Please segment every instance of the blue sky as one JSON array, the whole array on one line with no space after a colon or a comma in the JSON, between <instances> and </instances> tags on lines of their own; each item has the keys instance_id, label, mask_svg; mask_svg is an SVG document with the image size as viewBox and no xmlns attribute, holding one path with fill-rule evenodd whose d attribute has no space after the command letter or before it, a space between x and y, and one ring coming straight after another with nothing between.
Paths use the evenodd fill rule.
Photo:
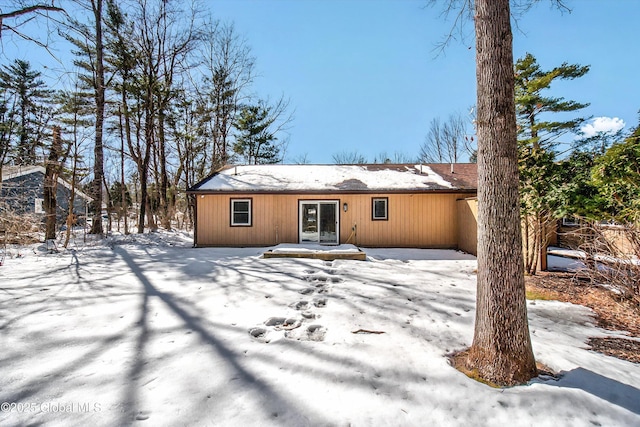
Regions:
<instances>
[{"instance_id":1,"label":"blue sky","mask_svg":"<svg viewBox=\"0 0 640 427\"><path fill-rule=\"evenodd\" d=\"M290 130L289 161L305 154L314 163L331 162L333 153L357 150L371 160L381 152L416 155L433 117L445 118L456 110L466 114L475 103L475 60L474 41L454 42L439 56L433 49L450 31L453 22L442 19L439 7L425 7L425 0L328 0L323 1L265 0L219 0L212 3L213 14L224 20L233 20L239 32L245 34L255 54L260 78L255 82L259 95L288 96L295 111L295 119ZM630 127L638 124L637 113L640 108L637 44L640 39L640 0L570 0L566 2L573 11L563 14L550 7L550 2L544 0L518 20L519 30L514 28L514 59L529 52L536 56L542 67L548 69L565 62L591 65L591 71L582 79L557 83L552 94L592 104L583 112L588 116L619 117Z\"/></svg>"},{"instance_id":2,"label":"blue sky","mask_svg":"<svg viewBox=\"0 0 640 427\"><path fill-rule=\"evenodd\" d=\"M443 20L440 7L426 7L427 0L216 0L205 2L217 19L235 23L237 31L245 37L257 61L258 76L253 87L258 97L275 99L282 95L290 99L290 106L295 112L289 135L290 141L285 161L292 162L304 155L311 163L331 163L334 153L357 151L371 160L384 151L391 157L396 152L413 157L417 155L433 118L445 119L455 111L466 115L475 102L475 61L474 40L454 41L439 56L433 48L451 31L452 21ZM618 118L625 122L627 129L637 125L640 106L639 57L636 45L640 39L640 0L565 0L572 11L564 14L552 8L549 0L543 0L518 21L519 30L514 28L514 59L521 57L527 52L532 53L545 70L565 62L591 66L591 71L581 79L554 84L551 94L591 104L584 112L585 116ZM20 54L37 68L39 60L49 61L44 52L34 52L34 46L21 47ZM11 46L5 44L5 60L15 58ZM467 34L472 35L472 23L467 24Z\"/></svg>"}]
</instances>

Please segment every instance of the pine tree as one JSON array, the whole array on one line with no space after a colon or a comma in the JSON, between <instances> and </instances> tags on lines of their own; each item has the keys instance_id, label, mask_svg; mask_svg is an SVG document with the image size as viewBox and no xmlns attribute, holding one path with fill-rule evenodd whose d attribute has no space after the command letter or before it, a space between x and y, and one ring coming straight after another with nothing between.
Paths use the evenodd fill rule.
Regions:
<instances>
[{"instance_id":1,"label":"pine tree","mask_svg":"<svg viewBox=\"0 0 640 427\"><path fill-rule=\"evenodd\" d=\"M602 156L596 160L592 172L592 183L598 190L602 208L602 215L622 224L631 224L637 227L640 222L640 124L630 136L626 138L624 142L615 144Z\"/></svg>"},{"instance_id":2,"label":"pine tree","mask_svg":"<svg viewBox=\"0 0 640 427\"><path fill-rule=\"evenodd\" d=\"M515 82L515 97L518 131L521 208L525 236L524 245L526 271L530 274L535 274L539 261L545 254L550 225L555 221L553 201L557 188L561 185L555 150L562 136L569 133L576 132L585 119L580 117L562 121L545 120L553 113L564 113L577 111L589 105L558 97L546 96L545 92L549 89L554 81L579 78L589 72L589 67L565 63L551 70L542 70L534 56L528 52L524 57L518 60L514 66Z\"/></svg>"},{"instance_id":3,"label":"pine tree","mask_svg":"<svg viewBox=\"0 0 640 427\"><path fill-rule=\"evenodd\" d=\"M261 102L257 105L244 107L240 112L235 125L239 133L234 144L234 152L242 156L247 164L260 164L277 163L280 159L280 152L279 147L274 143L277 139L274 134L270 129L275 120L271 113L271 107L270 107Z\"/></svg>"},{"instance_id":4,"label":"pine tree","mask_svg":"<svg viewBox=\"0 0 640 427\"><path fill-rule=\"evenodd\" d=\"M41 73L32 69L29 62L16 59L12 65L4 65L0 71L0 86L4 90L6 102L4 107L8 113L5 117L12 119L14 123L3 123L4 129L12 129L12 158L18 164L36 164L36 149L42 146L44 131L49 118L47 105L52 93L41 78Z\"/></svg>"},{"instance_id":5,"label":"pine tree","mask_svg":"<svg viewBox=\"0 0 640 427\"><path fill-rule=\"evenodd\" d=\"M103 12L104 0L84 0L78 3L88 16L89 24L85 24L77 19L70 18L68 28L74 30L63 36L77 48L74 64L85 72L80 77L87 89L92 91L94 103L94 124L95 128L94 139L94 164L93 171L94 177L91 188L91 194L94 200L94 208L95 212L90 233L103 234L101 210L103 198L104 164L104 127L106 99L106 87L103 30L104 13Z\"/></svg>"}]
</instances>

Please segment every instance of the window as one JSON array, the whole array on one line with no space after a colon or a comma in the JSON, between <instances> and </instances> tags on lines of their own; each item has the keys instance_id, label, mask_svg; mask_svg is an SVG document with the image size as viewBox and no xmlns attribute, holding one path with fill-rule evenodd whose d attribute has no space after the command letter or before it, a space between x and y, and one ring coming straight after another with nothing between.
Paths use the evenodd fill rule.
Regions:
<instances>
[{"instance_id":1,"label":"window","mask_svg":"<svg viewBox=\"0 0 640 427\"><path fill-rule=\"evenodd\" d=\"M578 221L575 217L571 216L570 217L566 217L562 218L562 225L565 226L574 226L579 225Z\"/></svg>"},{"instance_id":2,"label":"window","mask_svg":"<svg viewBox=\"0 0 640 427\"><path fill-rule=\"evenodd\" d=\"M372 220L388 220L388 198L372 198Z\"/></svg>"},{"instance_id":3,"label":"window","mask_svg":"<svg viewBox=\"0 0 640 427\"><path fill-rule=\"evenodd\" d=\"M231 199L231 226L252 226L252 199Z\"/></svg>"}]
</instances>

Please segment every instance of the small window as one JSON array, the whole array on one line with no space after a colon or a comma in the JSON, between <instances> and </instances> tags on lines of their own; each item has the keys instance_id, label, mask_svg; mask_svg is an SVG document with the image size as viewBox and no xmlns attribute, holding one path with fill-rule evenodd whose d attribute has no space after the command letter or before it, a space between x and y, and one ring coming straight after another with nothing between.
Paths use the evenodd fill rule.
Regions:
<instances>
[{"instance_id":1,"label":"small window","mask_svg":"<svg viewBox=\"0 0 640 427\"><path fill-rule=\"evenodd\" d=\"M372 198L372 220L388 220L388 198Z\"/></svg>"},{"instance_id":2,"label":"small window","mask_svg":"<svg viewBox=\"0 0 640 427\"><path fill-rule=\"evenodd\" d=\"M562 225L565 226L575 226L579 225L578 220L573 216L569 216L571 217L566 217L562 218Z\"/></svg>"},{"instance_id":3,"label":"small window","mask_svg":"<svg viewBox=\"0 0 640 427\"><path fill-rule=\"evenodd\" d=\"M252 199L231 199L231 226L252 226Z\"/></svg>"}]
</instances>

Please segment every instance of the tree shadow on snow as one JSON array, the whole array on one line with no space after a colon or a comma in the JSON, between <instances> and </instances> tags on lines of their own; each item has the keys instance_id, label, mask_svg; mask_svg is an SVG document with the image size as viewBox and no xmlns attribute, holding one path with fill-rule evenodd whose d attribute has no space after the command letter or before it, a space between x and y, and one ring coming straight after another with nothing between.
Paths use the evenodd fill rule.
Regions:
<instances>
[{"instance_id":1,"label":"tree shadow on snow","mask_svg":"<svg viewBox=\"0 0 640 427\"><path fill-rule=\"evenodd\" d=\"M545 384L558 387L580 389L608 402L621 407L636 414L640 414L640 390L634 387L609 378L596 373L582 367L578 367L570 371L560 373L561 378L558 382L552 381L545 382Z\"/></svg>"},{"instance_id":2,"label":"tree shadow on snow","mask_svg":"<svg viewBox=\"0 0 640 427\"><path fill-rule=\"evenodd\" d=\"M149 328L147 322L149 300L156 297L184 322L186 327L195 332L203 342L210 347L231 366L236 373L235 377L239 379L258 396L264 408L266 414L277 414L283 411L295 411L301 419L306 419L315 424L324 422L319 414L315 414L307 408L297 408L294 402L289 401L275 390L268 384L242 365L239 361L240 355L226 346L205 326L200 318L189 313L188 309L173 296L157 289L145 275L143 271L130 254L124 248L116 247L113 251L121 257L143 286L144 293L140 308L140 317L137 324L140 330L135 349L135 358L130 371L128 388L125 394L123 404L128 410L124 413L120 425L127 425L133 421L132 417L140 413L138 391L142 386L138 381L147 362L145 358L145 346L149 338Z\"/></svg>"}]
</instances>

